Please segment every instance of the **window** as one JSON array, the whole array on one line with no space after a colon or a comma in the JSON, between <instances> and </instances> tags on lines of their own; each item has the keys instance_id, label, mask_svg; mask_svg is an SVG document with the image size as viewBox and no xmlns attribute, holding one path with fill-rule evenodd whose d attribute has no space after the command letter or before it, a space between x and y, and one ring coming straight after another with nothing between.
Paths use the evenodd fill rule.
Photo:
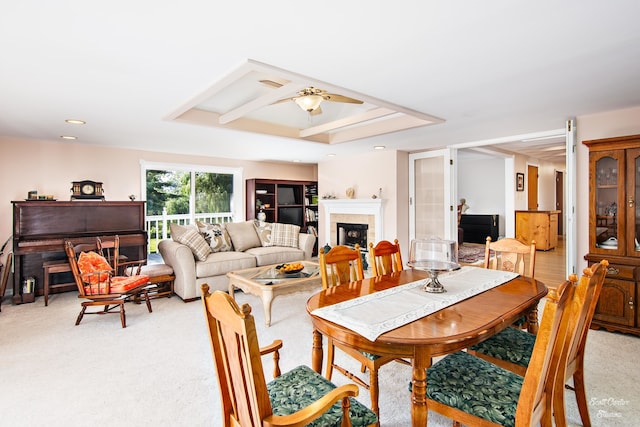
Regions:
<instances>
[{"instance_id":1,"label":"window","mask_svg":"<svg viewBox=\"0 0 640 427\"><path fill-rule=\"evenodd\" d=\"M157 252L157 242L170 236L169 226L171 222L183 225L194 224L196 220L213 223L239 221L244 218L242 211L242 168L212 167L204 166L142 162L141 172L142 196L146 203L146 229L148 233L148 246L150 254Z\"/></svg>"}]
</instances>

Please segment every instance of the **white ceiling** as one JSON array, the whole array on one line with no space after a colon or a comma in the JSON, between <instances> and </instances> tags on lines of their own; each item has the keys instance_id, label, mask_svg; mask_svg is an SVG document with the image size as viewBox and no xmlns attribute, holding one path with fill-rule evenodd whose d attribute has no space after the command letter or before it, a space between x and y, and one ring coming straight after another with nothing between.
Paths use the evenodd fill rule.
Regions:
<instances>
[{"instance_id":1,"label":"white ceiling","mask_svg":"<svg viewBox=\"0 0 640 427\"><path fill-rule=\"evenodd\" d=\"M330 153L345 157L371 150L374 145L410 151L545 132L563 128L567 118L640 105L640 3L636 0L578 0L518 2L512 0L462 1L329 1L310 3L293 0L220 2L188 0L178 2L139 0L115 0L108 2L19 0L3 5L0 15L0 136L56 140L62 135L77 135L77 144L92 144L256 160L320 162ZM172 121L172 116L249 59L264 63L407 109L444 119L441 123L334 145ZM83 127L64 123L70 117L88 121Z\"/></svg>"}]
</instances>

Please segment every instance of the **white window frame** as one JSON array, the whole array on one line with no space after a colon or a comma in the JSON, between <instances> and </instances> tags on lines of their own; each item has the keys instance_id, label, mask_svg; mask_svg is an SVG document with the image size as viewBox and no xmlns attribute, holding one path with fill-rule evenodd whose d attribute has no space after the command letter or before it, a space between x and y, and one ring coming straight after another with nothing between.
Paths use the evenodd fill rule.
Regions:
<instances>
[{"instance_id":1,"label":"white window frame","mask_svg":"<svg viewBox=\"0 0 640 427\"><path fill-rule=\"evenodd\" d=\"M152 162L141 160L141 186L140 193L143 200L146 200L146 176L147 170L172 170L186 172L190 172L192 176L191 183L191 188L189 204L190 223L195 225L195 184L194 173L201 172L233 175L233 183L234 193L231 202L231 210L233 221L236 222L245 220L244 200L243 171L243 167L232 167L214 166L191 164L156 162Z\"/></svg>"}]
</instances>

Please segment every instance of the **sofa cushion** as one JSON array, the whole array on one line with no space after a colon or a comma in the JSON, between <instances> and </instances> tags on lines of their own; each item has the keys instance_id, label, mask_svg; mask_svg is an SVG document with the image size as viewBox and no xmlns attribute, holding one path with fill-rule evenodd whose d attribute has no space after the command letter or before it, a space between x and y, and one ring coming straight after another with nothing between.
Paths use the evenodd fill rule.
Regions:
<instances>
[{"instance_id":1,"label":"sofa cushion","mask_svg":"<svg viewBox=\"0 0 640 427\"><path fill-rule=\"evenodd\" d=\"M196 270L196 277L199 278L223 275L231 271L256 267L256 259L254 256L247 253L235 251L230 251L226 252L211 253L204 262L197 262L195 266Z\"/></svg>"},{"instance_id":2,"label":"sofa cushion","mask_svg":"<svg viewBox=\"0 0 640 427\"><path fill-rule=\"evenodd\" d=\"M260 247L248 249L245 253L249 254L255 257L257 266L261 266L273 264L279 264L287 262L299 261L304 259L305 255L303 250L297 248L285 247L277 247L274 246L270 247Z\"/></svg>"},{"instance_id":3,"label":"sofa cushion","mask_svg":"<svg viewBox=\"0 0 640 427\"><path fill-rule=\"evenodd\" d=\"M211 251L210 246L196 228L192 227L187 227L172 223L171 222L170 228L172 239L177 242L189 247L196 259L200 261L206 260L207 256Z\"/></svg>"},{"instance_id":4,"label":"sofa cushion","mask_svg":"<svg viewBox=\"0 0 640 427\"><path fill-rule=\"evenodd\" d=\"M234 222L226 224L226 228L233 244L234 251L244 251L247 249L262 246L261 242L255 229L253 221L245 221L243 222Z\"/></svg>"},{"instance_id":5,"label":"sofa cushion","mask_svg":"<svg viewBox=\"0 0 640 427\"><path fill-rule=\"evenodd\" d=\"M212 252L228 251L232 250L232 245L231 240L227 232L224 224L214 223L212 224L199 221L196 221L199 231L204 237L210 247Z\"/></svg>"},{"instance_id":6,"label":"sofa cushion","mask_svg":"<svg viewBox=\"0 0 640 427\"><path fill-rule=\"evenodd\" d=\"M265 247L272 246L271 238L272 228L272 223L261 221L256 220L254 223L254 226L261 242L262 246Z\"/></svg>"},{"instance_id":7,"label":"sofa cushion","mask_svg":"<svg viewBox=\"0 0 640 427\"><path fill-rule=\"evenodd\" d=\"M296 225L290 224L274 223L272 227L271 238L271 242L272 246L280 246L298 248L298 240L300 231L300 227Z\"/></svg>"}]
</instances>

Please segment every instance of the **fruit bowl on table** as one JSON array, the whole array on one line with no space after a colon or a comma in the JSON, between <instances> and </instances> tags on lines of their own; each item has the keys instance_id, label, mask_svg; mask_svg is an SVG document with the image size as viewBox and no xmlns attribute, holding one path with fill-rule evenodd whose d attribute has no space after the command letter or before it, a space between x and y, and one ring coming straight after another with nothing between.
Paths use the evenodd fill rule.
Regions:
<instances>
[{"instance_id":1,"label":"fruit bowl on table","mask_svg":"<svg viewBox=\"0 0 640 427\"><path fill-rule=\"evenodd\" d=\"M298 273L299 273L304 269L304 265L300 263L287 263L276 266L278 267L275 268L280 272L287 275L292 275Z\"/></svg>"}]
</instances>

